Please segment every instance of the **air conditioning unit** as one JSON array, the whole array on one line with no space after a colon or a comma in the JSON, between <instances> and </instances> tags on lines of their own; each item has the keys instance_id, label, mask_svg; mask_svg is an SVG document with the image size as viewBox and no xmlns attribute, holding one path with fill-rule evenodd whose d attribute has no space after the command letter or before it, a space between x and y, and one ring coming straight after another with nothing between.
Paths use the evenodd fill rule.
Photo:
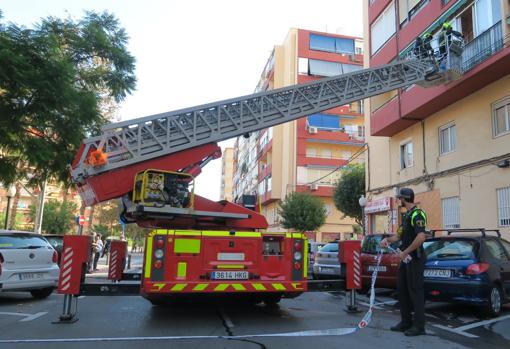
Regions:
<instances>
[{"instance_id":1,"label":"air conditioning unit","mask_svg":"<svg viewBox=\"0 0 510 349\"><path fill-rule=\"evenodd\" d=\"M308 132L311 134L317 134L318 132L318 131L317 127L311 126L308 127Z\"/></svg>"},{"instance_id":2,"label":"air conditioning unit","mask_svg":"<svg viewBox=\"0 0 510 349\"><path fill-rule=\"evenodd\" d=\"M314 183L310 184L310 188L313 192L314 191L319 189L319 187L317 183Z\"/></svg>"}]
</instances>

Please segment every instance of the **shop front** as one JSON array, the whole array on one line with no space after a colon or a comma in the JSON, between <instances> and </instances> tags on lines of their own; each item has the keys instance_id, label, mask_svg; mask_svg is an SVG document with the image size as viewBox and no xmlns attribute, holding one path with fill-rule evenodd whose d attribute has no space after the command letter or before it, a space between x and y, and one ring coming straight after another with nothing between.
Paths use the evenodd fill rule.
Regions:
<instances>
[{"instance_id":1,"label":"shop front","mask_svg":"<svg viewBox=\"0 0 510 349\"><path fill-rule=\"evenodd\" d=\"M388 197L384 197L368 201L365 207L365 225L367 228L367 234L394 233L398 227L398 221L397 206L394 198Z\"/></svg>"}]
</instances>

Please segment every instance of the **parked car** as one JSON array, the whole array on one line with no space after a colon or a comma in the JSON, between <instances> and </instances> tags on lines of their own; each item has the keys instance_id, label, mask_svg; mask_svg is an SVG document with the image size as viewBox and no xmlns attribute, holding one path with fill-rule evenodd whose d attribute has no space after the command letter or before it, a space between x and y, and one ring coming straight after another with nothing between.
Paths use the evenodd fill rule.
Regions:
<instances>
[{"instance_id":1,"label":"parked car","mask_svg":"<svg viewBox=\"0 0 510 349\"><path fill-rule=\"evenodd\" d=\"M324 243L313 241L309 241L308 244L308 274L313 277L313 267L318 250L323 246L324 246Z\"/></svg>"},{"instance_id":2,"label":"parked car","mask_svg":"<svg viewBox=\"0 0 510 349\"><path fill-rule=\"evenodd\" d=\"M368 291L371 284L372 273L376 269L377 263L377 255L381 249L380 245L381 239L391 236L390 234L375 234L365 236L362 242L361 247L362 275L362 291ZM375 286L383 288L396 289L397 287L397 278L400 261L399 256L387 249L383 249L383 254L378 268L378 272ZM399 243L392 243L390 246L394 249L398 249Z\"/></svg>"},{"instance_id":3,"label":"parked car","mask_svg":"<svg viewBox=\"0 0 510 349\"><path fill-rule=\"evenodd\" d=\"M471 229L453 229L445 231L447 235L428 239L425 243L426 262L424 271L425 283L425 293L428 300L461 302L479 307L485 315L496 316L501 312L502 304L510 300L510 243L502 238L499 230ZM438 230L432 233L437 234Z\"/></svg>"},{"instance_id":4,"label":"parked car","mask_svg":"<svg viewBox=\"0 0 510 349\"><path fill-rule=\"evenodd\" d=\"M63 235L49 234L43 234L44 238L46 238L46 239L57 252L58 256L58 265L60 266L63 247L63 240L64 236Z\"/></svg>"},{"instance_id":5,"label":"parked car","mask_svg":"<svg viewBox=\"0 0 510 349\"><path fill-rule=\"evenodd\" d=\"M27 291L31 293L33 297L41 299L49 296L57 285L59 273L58 260L58 254L46 239L40 235L28 232L0 230L0 292L23 291Z\"/></svg>"},{"instance_id":6,"label":"parked car","mask_svg":"<svg viewBox=\"0 0 510 349\"><path fill-rule=\"evenodd\" d=\"M340 264L338 258L338 241L330 242L326 244L317 252L313 266L313 275L314 279L327 279L340 278L341 273L341 269Z\"/></svg>"}]
</instances>

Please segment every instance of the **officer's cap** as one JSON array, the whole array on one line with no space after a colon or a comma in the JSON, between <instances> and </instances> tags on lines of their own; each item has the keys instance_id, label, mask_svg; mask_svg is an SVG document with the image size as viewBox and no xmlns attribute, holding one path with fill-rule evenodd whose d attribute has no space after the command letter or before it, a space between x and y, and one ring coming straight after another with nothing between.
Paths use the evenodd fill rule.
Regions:
<instances>
[{"instance_id":1,"label":"officer's cap","mask_svg":"<svg viewBox=\"0 0 510 349\"><path fill-rule=\"evenodd\" d=\"M398 193L396 197L402 199L404 199L409 202L412 203L414 202L414 192L412 189L408 188L400 188Z\"/></svg>"}]
</instances>

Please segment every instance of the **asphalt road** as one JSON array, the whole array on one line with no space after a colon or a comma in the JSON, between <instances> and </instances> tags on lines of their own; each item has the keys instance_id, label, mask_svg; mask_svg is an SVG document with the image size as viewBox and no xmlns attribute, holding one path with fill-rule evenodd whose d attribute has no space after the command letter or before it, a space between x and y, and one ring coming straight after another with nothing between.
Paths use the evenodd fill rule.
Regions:
<instances>
[{"instance_id":1,"label":"asphalt road","mask_svg":"<svg viewBox=\"0 0 510 349\"><path fill-rule=\"evenodd\" d=\"M280 306L248 305L234 301L222 302L212 300L180 302L164 306L155 307L141 297L83 297L79 299L78 322L71 324L51 324L61 312L63 296L54 294L45 300L34 300L26 293L0 293L0 348L95 348L167 348L314 348L481 348L510 348L510 336L507 329L510 325L510 308L505 308L504 314L497 320L478 319L468 307L445 304L428 304L427 309L427 331L430 335L411 338L389 331L389 327L399 320L398 309L389 294L384 292L377 295L377 306L370 327L351 333L345 334L358 323L364 313L348 314L343 311L345 300L343 294L309 293L295 299L282 300ZM367 297L360 297L360 309L365 312Z\"/></svg>"}]
</instances>

